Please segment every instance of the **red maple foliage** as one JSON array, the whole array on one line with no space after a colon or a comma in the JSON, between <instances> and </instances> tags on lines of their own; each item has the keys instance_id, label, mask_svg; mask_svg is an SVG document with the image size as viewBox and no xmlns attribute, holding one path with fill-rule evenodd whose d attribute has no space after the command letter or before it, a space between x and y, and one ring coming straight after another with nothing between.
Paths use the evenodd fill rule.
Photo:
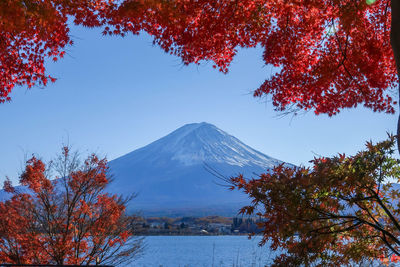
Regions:
<instances>
[{"instance_id":1,"label":"red maple foliage","mask_svg":"<svg viewBox=\"0 0 400 267\"><path fill-rule=\"evenodd\" d=\"M94 154L88 157L83 164L79 164L77 154L70 153L68 148L64 148L62 154L57 160L46 165L40 159L33 157L27 161L25 169L20 178L20 184L26 187L13 188L9 180L5 182L4 189L13 195L10 199L0 203L0 262L4 263L25 264L74 264L78 265L95 264L117 264L131 261L142 249L142 239L133 236L133 224L136 218L125 215L125 205L128 199L124 199L104 192L105 187L110 181L106 159L100 159ZM59 175L52 180L51 172L55 172Z\"/></svg>"},{"instance_id":2,"label":"red maple foliage","mask_svg":"<svg viewBox=\"0 0 400 267\"><path fill-rule=\"evenodd\" d=\"M367 4L365 0L298 0L294 1L268 0L235 1L227 0L210 1L206 0L186 1L125 0L121 1L104 0L78 1L52 0L47 1L33 0L5 0L0 3L0 77L0 101L8 100L10 92L15 85L46 85L49 78L54 79L45 73L44 61L47 56L56 60L64 55L66 46L72 42L69 32L68 22L89 27L104 27L104 34L124 35L128 33L138 34L142 29L154 37L154 42L158 44L167 52L181 57L184 63L198 63L202 60L212 60L221 71L226 72L239 47L254 47L260 44L264 49L264 63L276 67L276 73L265 81L255 92L255 96L272 95L273 102L278 110L296 108L334 115L344 108L354 107L361 103L375 111L394 112L394 103L390 91L397 83L395 61L391 50L390 35L392 24L392 46L399 50L398 15L391 21L391 12L398 14L396 1L390 6L391 0L378 0L372 4Z\"/></svg>"}]
</instances>

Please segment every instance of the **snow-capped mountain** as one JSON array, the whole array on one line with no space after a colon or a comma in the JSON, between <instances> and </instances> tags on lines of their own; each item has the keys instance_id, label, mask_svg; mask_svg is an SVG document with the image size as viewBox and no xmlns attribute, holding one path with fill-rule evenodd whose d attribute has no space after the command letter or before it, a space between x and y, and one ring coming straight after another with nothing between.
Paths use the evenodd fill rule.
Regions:
<instances>
[{"instance_id":1,"label":"snow-capped mountain","mask_svg":"<svg viewBox=\"0 0 400 267\"><path fill-rule=\"evenodd\" d=\"M246 196L240 192L228 190L225 182L215 176L207 169L212 168L226 177L230 177L242 173L248 177L265 172L269 169L284 162L268 156L246 145L236 138L208 123L199 123L187 124L164 137L144 147L127 154L110 162L110 169L115 178L109 189L113 193L128 195L134 193L138 194L129 207L130 212L140 210L145 214L170 215L177 214L209 215L215 213L223 215L236 213L238 209L247 202Z\"/></svg>"},{"instance_id":2,"label":"snow-capped mountain","mask_svg":"<svg viewBox=\"0 0 400 267\"><path fill-rule=\"evenodd\" d=\"M113 163L122 162L143 161L150 164L154 164L158 165L166 160L176 161L176 163L187 166L201 164L205 162L225 163L234 166L244 167L245 166L258 166L264 168L270 168L282 162L259 152L246 145L236 138L230 135L211 124L203 122L201 123L194 123L185 125L166 136L142 148L136 150L112 161Z\"/></svg>"}]
</instances>

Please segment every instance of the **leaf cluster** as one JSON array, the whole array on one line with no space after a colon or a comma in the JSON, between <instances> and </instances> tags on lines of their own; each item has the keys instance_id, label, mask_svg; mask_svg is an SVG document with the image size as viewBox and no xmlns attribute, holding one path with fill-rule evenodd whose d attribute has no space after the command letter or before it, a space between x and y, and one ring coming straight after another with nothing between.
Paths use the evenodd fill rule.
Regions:
<instances>
[{"instance_id":1,"label":"leaf cluster","mask_svg":"<svg viewBox=\"0 0 400 267\"><path fill-rule=\"evenodd\" d=\"M8 179L5 183L4 189L13 195L10 199L0 203L0 262L19 264L71 264L75 265L104 264L117 264L131 262L142 250L142 239L134 236L134 225L136 218L125 214L125 206L128 200L105 192L106 185L110 182L111 178L109 174L106 159L100 159L93 153L81 164L76 153L71 153L68 148L64 147L61 154L56 160L46 164L35 156L26 162L25 170L20 177L20 182L27 190L13 187ZM52 173L58 174L55 178Z\"/></svg>"},{"instance_id":2,"label":"leaf cluster","mask_svg":"<svg viewBox=\"0 0 400 267\"><path fill-rule=\"evenodd\" d=\"M166 1L146 0L135 1L127 0L116 1L110 0L51 0L47 1L31 0L2 0L0 6L0 102L10 100L9 94L15 85L45 86L49 80L56 80L46 73L44 62L47 57L56 60L64 56L67 46L72 44L68 21L87 27L102 27L104 35L114 35L139 34L142 30L154 37L154 42L166 52L180 57L185 64L213 61L214 67L225 73L240 47L264 47L263 59L265 64L276 67L275 74L265 80L253 95L260 97L270 95L277 110L297 109L312 110L317 114L335 115L343 108L356 107L359 103L376 111L394 113L395 102L389 90L395 87L397 82L396 68L390 42L391 20L390 0L382 0L367 4L365 0L298 0L294 1L266 0L237 1L227 0L210 1L206 0L189 1L185 0Z\"/></svg>"},{"instance_id":3,"label":"leaf cluster","mask_svg":"<svg viewBox=\"0 0 400 267\"><path fill-rule=\"evenodd\" d=\"M268 241L272 249L283 248L284 252L275 259L275 266L297 266L306 265L327 266L350 265L368 260L396 261L400 260L400 188L398 184L400 176L400 161L394 157L394 137L390 136L388 140L375 144L368 142L365 150L347 158L343 153L331 158L316 158L310 162L314 165L310 168L301 167L291 168L282 165L275 168L269 173L263 174L257 179L246 180L241 176L232 178L231 181L236 188L245 192L252 199L252 204L243 208L240 213L259 216L264 220L260 225L263 229L262 245Z\"/></svg>"}]
</instances>

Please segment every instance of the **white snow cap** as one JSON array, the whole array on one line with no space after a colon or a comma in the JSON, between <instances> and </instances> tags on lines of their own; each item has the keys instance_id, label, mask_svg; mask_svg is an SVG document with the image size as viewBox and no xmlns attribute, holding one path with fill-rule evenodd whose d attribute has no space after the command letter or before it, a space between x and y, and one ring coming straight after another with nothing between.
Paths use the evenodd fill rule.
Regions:
<instances>
[{"instance_id":1,"label":"white snow cap","mask_svg":"<svg viewBox=\"0 0 400 267\"><path fill-rule=\"evenodd\" d=\"M271 168L284 162L268 156L248 146L236 138L221 130L210 123L203 122L199 123L193 123L184 125L171 133L154 142L123 157L141 158L147 161L160 161L163 157L178 161L185 165L191 165L207 163L225 163L242 167L245 166L259 166L265 168Z\"/></svg>"}]
</instances>

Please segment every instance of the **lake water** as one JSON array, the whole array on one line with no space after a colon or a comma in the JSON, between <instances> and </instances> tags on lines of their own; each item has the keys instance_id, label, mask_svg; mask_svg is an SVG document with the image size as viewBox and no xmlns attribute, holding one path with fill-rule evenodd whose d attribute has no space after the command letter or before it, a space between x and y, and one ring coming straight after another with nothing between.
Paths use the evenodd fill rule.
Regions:
<instances>
[{"instance_id":1,"label":"lake water","mask_svg":"<svg viewBox=\"0 0 400 267\"><path fill-rule=\"evenodd\" d=\"M241 266L245 267L255 267L268 265L272 262L273 256L277 254L270 251L269 246L259 247L258 244L260 237L255 237L250 240L245 236L149 236L145 238L146 248L144 254L130 266L138 266L189 267L193 266L220 267L224 266L237 267Z\"/></svg>"}]
</instances>

